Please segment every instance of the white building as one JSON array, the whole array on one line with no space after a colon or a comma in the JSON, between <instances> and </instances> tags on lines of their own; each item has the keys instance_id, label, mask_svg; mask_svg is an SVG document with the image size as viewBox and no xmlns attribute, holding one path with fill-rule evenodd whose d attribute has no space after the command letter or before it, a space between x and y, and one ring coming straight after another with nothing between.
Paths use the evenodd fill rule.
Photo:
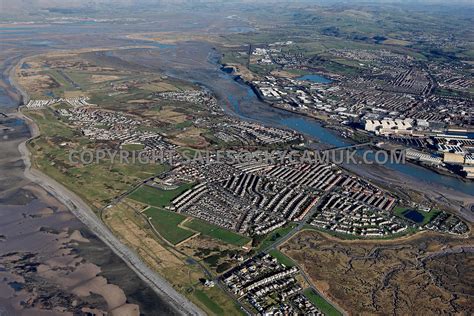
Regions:
<instances>
[{"instance_id":1,"label":"white building","mask_svg":"<svg viewBox=\"0 0 474 316\"><path fill-rule=\"evenodd\" d=\"M381 120L367 120L365 124L365 130L372 132L378 135L403 134L412 134L413 126L413 119L385 119Z\"/></svg>"}]
</instances>

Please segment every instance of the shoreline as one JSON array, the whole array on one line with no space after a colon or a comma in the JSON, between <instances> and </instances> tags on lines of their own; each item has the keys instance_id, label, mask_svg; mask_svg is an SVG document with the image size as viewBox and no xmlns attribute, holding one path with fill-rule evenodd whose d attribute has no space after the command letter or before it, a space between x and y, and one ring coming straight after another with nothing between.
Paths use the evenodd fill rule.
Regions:
<instances>
[{"instance_id":1,"label":"shoreline","mask_svg":"<svg viewBox=\"0 0 474 316\"><path fill-rule=\"evenodd\" d=\"M91 208L74 193L53 179L31 166L30 152L27 147L27 143L40 135L39 130L35 122L26 116L19 110L14 116L25 121L32 134L30 138L20 144L18 148L25 166L24 175L27 179L35 183L44 189L67 207L75 217L79 220L105 244L135 272L139 278L152 288L155 293L169 302L172 307L181 315L206 315L196 305L177 292L164 278L150 268L139 258L137 254L122 243L99 219L93 212Z\"/></svg>"},{"instance_id":2,"label":"shoreline","mask_svg":"<svg viewBox=\"0 0 474 316\"><path fill-rule=\"evenodd\" d=\"M40 186L60 202L81 222L120 258L125 262L127 266L159 296L169 303L172 308L179 314L184 315L206 315L203 311L193 303L173 288L170 283L144 263L136 253L121 242L96 215L87 203L86 203L74 193L55 180L33 167L31 163L31 153L27 147L27 143L41 135L38 125L30 118L21 112L23 106L18 106L16 112L10 113L9 117L16 118L24 121L30 132L30 137L18 145L18 149L25 166L23 173L25 178ZM10 69L9 74L10 82L15 89L21 94L23 101L28 100L28 95L18 84L14 78L14 72L24 59L21 59L17 64Z\"/></svg>"},{"instance_id":3,"label":"shoreline","mask_svg":"<svg viewBox=\"0 0 474 316\"><path fill-rule=\"evenodd\" d=\"M345 170L357 175L370 181L375 181L381 184L390 185L397 184L402 188L408 187L413 190L422 192L433 200L439 201L441 199L453 200L463 204L455 206L450 202L449 205L456 208L456 213L470 222L474 221L474 216L465 210L471 205L474 205L474 196L468 194L437 183L429 182L425 183L414 177L410 179L403 179L404 174L398 171L387 168L381 169L382 173L377 175L372 174L374 170L367 170L350 166L342 166ZM317 117L289 109L276 106L263 100L255 90L251 84L239 76L229 74L235 82L252 89L258 99L269 107L290 113L300 117L312 119L318 122L322 128L328 129L328 133L336 131L323 121ZM407 162L415 166L427 170L434 173L439 176L443 176L458 180L468 184L472 182L455 175L442 174L431 169L412 162ZM309 134L301 133L310 139L315 140L319 142L317 138ZM354 139L347 138L348 142L358 144ZM298 131L290 127L285 126L286 129L298 132ZM260 123L264 123L256 119L252 119ZM218 64L221 68L223 65L218 62ZM240 116L236 113L239 118Z\"/></svg>"},{"instance_id":4,"label":"shoreline","mask_svg":"<svg viewBox=\"0 0 474 316\"><path fill-rule=\"evenodd\" d=\"M93 232L135 271L139 277L152 287L159 296L165 295L178 305L173 307L184 307L180 300L172 299L167 292L163 293L162 286L158 285L151 280L148 275L148 271L141 270L142 267L135 267L134 264L141 265L135 261L135 259L141 262L141 264L146 266L137 256L119 241L91 210L90 207L75 194L53 179L44 174L40 171L32 168L30 158L31 154L26 145L29 141L40 135L37 124L31 119L22 113L20 107L17 114L18 118L25 120L31 132L31 138L20 144L19 149L25 162L25 177L40 185L66 205L75 216L88 227ZM170 285L160 275L148 269L158 277L158 283L165 282L168 287ZM129 252L137 258L128 258ZM188 300L176 292L180 299ZM122 246L126 249L118 249ZM190 301L187 303L194 305ZM22 91L18 86L16 88ZM289 130L294 130L292 129L288 127Z\"/></svg>"},{"instance_id":5,"label":"shoreline","mask_svg":"<svg viewBox=\"0 0 474 316\"><path fill-rule=\"evenodd\" d=\"M300 116L313 119L317 121L322 127L336 133L338 130L331 125L320 117L314 114L302 111L279 105L265 100L252 83L245 79L240 75L235 75L231 73L229 74L233 76L235 81L244 85L250 87L260 101L273 108L284 111ZM433 172L439 175L457 179L465 183L470 183L474 180L464 177L457 173L441 170L425 164L411 160L408 162L412 163L412 164ZM354 144L358 144L358 141L348 136L347 141L353 142ZM222 68L220 69L223 70L227 66L224 64L220 64ZM348 130L357 131L356 129L351 128ZM338 135L342 138L344 136Z\"/></svg>"}]
</instances>

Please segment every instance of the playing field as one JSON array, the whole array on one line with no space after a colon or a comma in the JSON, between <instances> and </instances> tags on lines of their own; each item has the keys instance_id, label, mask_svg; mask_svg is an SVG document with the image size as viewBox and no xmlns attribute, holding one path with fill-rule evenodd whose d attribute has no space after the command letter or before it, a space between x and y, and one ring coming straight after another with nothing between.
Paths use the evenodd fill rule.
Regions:
<instances>
[{"instance_id":1,"label":"playing field","mask_svg":"<svg viewBox=\"0 0 474 316\"><path fill-rule=\"evenodd\" d=\"M158 207L164 207L169 205L173 199L179 195L193 186L193 184L184 184L176 189L172 190L163 190L148 186L143 186L133 192L129 196L130 198L143 203Z\"/></svg>"},{"instance_id":2,"label":"playing field","mask_svg":"<svg viewBox=\"0 0 474 316\"><path fill-rule=\"evenodd\" d=\"M180 214L170 211L160 209L151 207L144 212L147 216L151 217L151 221L156 230L158 231L161 236L173 244L176 244L192 236L194 232L178 227L178 226L186 217Z\"/></svg>"},{"instance_id":3,"label":"playing field","mask_svg":"<svg viewBox=\"0 0 474 316\"><path fill-rule=\"evenodd\" d=\"M183 224L186 227L199 232L203 235L213 238L221 240L227 243L239 246L242 246L246 244L250 241L250 238L246 237L225 229L219 227L197 219L193 219Z\"/></svg>"}]
</instances>

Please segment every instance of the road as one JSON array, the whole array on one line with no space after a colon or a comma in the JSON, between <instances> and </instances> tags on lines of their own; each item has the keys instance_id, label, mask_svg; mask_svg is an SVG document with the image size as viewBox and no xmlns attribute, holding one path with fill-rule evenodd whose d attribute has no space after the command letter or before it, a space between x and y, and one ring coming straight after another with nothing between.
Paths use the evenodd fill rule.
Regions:
<instances>
[{"instance_id":1,"label":"road","mask_svg":"<svg viewBox=\"0 0 474 316\"><path fill-rule=\"evenodd\" d=\"M187 259L188 259L198 265L203 272L209 280L213 280L215 284L217 284L222 291L228 294L228 295L234 302L234 303L240 307L240 309L248 315L252 315L251 311L245 306L235 297L233 293L229 291L225 284L223 284L219 277L215 277L203 264L179 249L160 234L159 232L152 223L149 217L148 217L142 212L136 209L132 206L128 204L125 204L133 210L138 216L142 216L152 230L156 237L164 243L163 247L168 247L172 249L180 254ZM122 194L113 200L113 204L116 204L124 199L127 195ZM128 191L130 193L148 181L144 181ZM151 179L159 175L157 175L150 178Z\"/></svg>"},{"instance_id":2,"label":"road","mask_svg":"<svg viewBox=\"0 0 474 316\"><path fill-rule=\"evenodd\" d=\"M82 199L58 182L39 171L31 167L30 153L27 147L28 140L20 144L18 148L21 154L25 165L24 176L31 181L36 183L42 187L61 202L82 222L122 259L127 265L163 299L167 299L176 310L178 314L185 315L206 315L203 311L176 291L167 281L152 270L142 261L137 254L122 243L105 225ZM39 136L39 129L35 123L20 112L15 115L25 120L30 128L32 139Z\"/></svg>"},{"instance_id":3,"label":"road","mask_svg":"<svg viewBox=\"0 0 474 316\"><path fill-rule=\"evenodd\" d=\"M317 210L320 204L324 199L332 190L323 193L319 198L317 202L311 209L304 217L303 219L299 221L297 226L296 226L287 234L281 238L277 240L259 252L257 255L264 253L269 253L271 250L276 249L278 250L278 247L286 242L292 238L296 234L303 229L307 222L314 214ZM305 280L315 292L334 307L345 316L347 314L342 307L333 301L329 299L326 295L318 290L313 284L311 280L307 275L303 269L294 261L295 266L297 266L301 274Z\"/></svg>"},{"instance_id":4,"label":"road","mask_svg":"<svg viewBox=\"0 0 474 316\"><path fill-rule=\"evenodd\" d=\"M25 142L20 144L19 149L25 163L25 177L41 186L69 208L74 215L80 220L119 256L135 271L140 278L150 285L159 296L168 298L179 311L183 315L205 315L199 308L175 291L167 281L153 271L144 263L140 259L137 254L121 243L105 225L94 213L91 208L74 193L70 191L62 185L39 171L31 168L30 154L28 150ZM329 192L325 192L318 201L292 231L263 250L259 253L268 253L270 250L275 249L287 241L303 228L307 221L316 211L318 206L323 199ZM121 201L129 194L145 183L159 175L155 175L142 181L127 191L113 199L111 205L117 204ZM341 307L331 301L322 293L312 285L311 281L304 271L298 266L303 277L315 292L336 307L340 311L344 311ZM19 116L27 122L32 134L32 139L39 136L39 131L37 125L31 120L20 113ZM241 303L228 292L226 288L218 278L214 280L219 287L231 296L244 312L251 314ZM212 274L201 264L199 264L209 278L212 278ZM159 236L159 233L153 229L155 233ZM102 209L99 213L102 215ZM154 227L149 223L152 228Z\"/></svg>"}]
</instances>

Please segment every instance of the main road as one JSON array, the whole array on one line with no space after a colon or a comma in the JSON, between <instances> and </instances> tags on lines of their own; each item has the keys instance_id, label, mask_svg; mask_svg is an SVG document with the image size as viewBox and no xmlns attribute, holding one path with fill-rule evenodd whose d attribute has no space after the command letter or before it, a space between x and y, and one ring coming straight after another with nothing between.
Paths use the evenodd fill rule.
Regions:
<instances>
[{"instance_id":1,"label":"main road","mask_svg":"<svg viewBox=\"0 0 474 316\"><path fill-rule=\"evenodd\" d=\"M310 210L298 223L289 233L274 242L260 251L257 255L264 253L268 253L274 249L278 250L281 245L285 243L293 237L299 232L303 229L307 222L314 214L317 210L321 203L324 199L332 190L326 192L320 196L317 202L313 206ZM346 311L338 304L332 300L326 295L320 291L314 286L312 281L303 269L294 261L295 266L297 266L302 276L305 280L315 292L344 315L347 315Z\"/></svg>"},{"instance_id":2,"label":"main road","mask_svg":"<svg viewBox=\"0 0 474 316\"><path fill-rule=\"evenodd\" d=\"M89 206L79 197L61 184L31 166L30 152L27 147L27 143L40 135L39 129L35 122L22 114L20 109L15 115L26 122L30 128L31 138L26 141L21 143L18 148L20 152L25 165L24 176L31 181L39 185L61 202L82 222L106 244L115 253L145 282L161 297L169 301L179 315L206 315L203 311L176 291L166 280L151 269L139 258L137 254L121 242L96 215Z\"/></svg>"},{"instance_id":3,"label":"main road","mask_svg":"<svg viewBox=\"0 0 474 316\"><path fill-rule=\"evenodd\" d=\"M179 315L206 315L203 311L179 293L162 277L145 264L136 253L121 242L96 215L89 206L77 195L58 182L31 166L31 155L26 144L30 141L40 136L40 131L38 125L32 120L24 115L19 107L16 113L10 114L25 121L29 128L31 136L29 139L19 145L18 148L25 166L24 171L25 178L39 185L61 202L82 222L117 255L158 295L169 302ZM22 58L17 64L11 67L8 71L11 84L21 96L22 101L26 104L29 99L28 95L15 80L15 69L24 62Z\"/></svg>"}]
</instances>

